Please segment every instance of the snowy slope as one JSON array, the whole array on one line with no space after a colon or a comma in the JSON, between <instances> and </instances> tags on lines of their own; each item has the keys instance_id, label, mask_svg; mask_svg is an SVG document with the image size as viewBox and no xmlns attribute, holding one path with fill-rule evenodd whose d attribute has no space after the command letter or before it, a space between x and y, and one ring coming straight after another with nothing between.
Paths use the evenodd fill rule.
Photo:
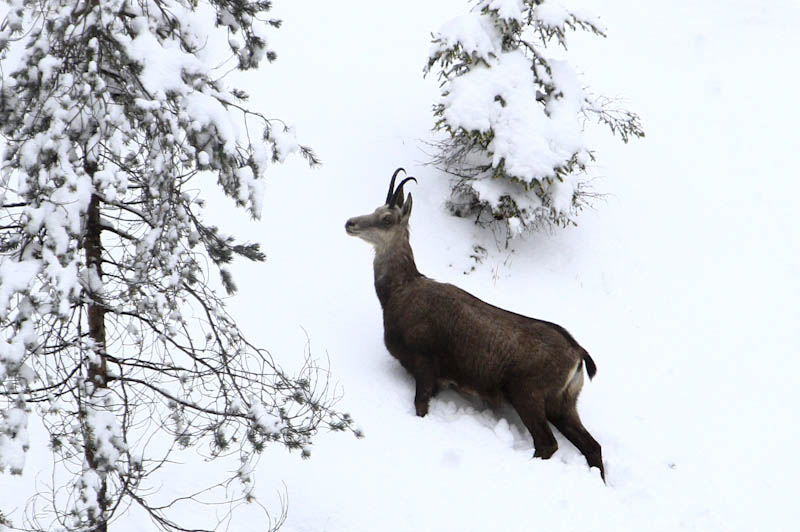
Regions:
<instances>
[{"instance_id":1,"label":"snowy slope","mask_svg":"<svg viewBox=\"0 0 800 532\"><path fill-rule=\"evenodd\" d=\"M350 3L276 1L275 14L286 21L273 40L280 59L249 80L254 106L294 121L301 141L315 147L325 166L309 171L299 159L271 170L262 222L252 223L221 200L210 216L243 238L262 242L269 256L266 265L236 265L240 293L230 304L246 333L289 367L300 357L308 334L313 354L327 362L344 395L340 407L352 413L367 435L361 441L338 433L319 436L310 461L274 448L266 453L259 466L257 492L268 507L277 506L276 490L287 490L289 509L286 531L527 530L694 530L711 531L790 530L798 474L795 382L800 371L795 336L800 288L800 225L792 207L800 191L793 162L800 111L794 94L798 76L790 65L800 48L800 5L790 0L765 3L679 0L668 4L604 2L601 13L610 37L573 40L574 61L595 91L624 98L626 106L641 114L648 138L626 146L599 129L589 131L599 158L595 188L609 195L581 217L581 226L551 235L532 235L514 251L495 248L466 221L449 218L442 207L447 191L443 178L424 164L437 81L421 79L431 31L466 8L462 0L379 2L359 0ZM434 399L426 419L413 415L413 381L383 348L380 308L372 287L371 250L363 242L347 237L342 226L348 217L369 212L383 200L389 175L399 165L420 179L413 187L412 243L420 270L432 278L455 283L486 300L518 312L561 323L588 349L600 368L594 381L586 383L579 406L584 423L603 446L609 486L587 469L583 457L558 434L559 450L550 461L532 460L532 441L513 412L492 412L449 391ZM468 276L471 239L481 238L491 254ZM234 530L262 530L247 508L232 521ZM28 479L49 464L41 452L30 457ZM140 530L150 524L133 518L121 521L116 530ZM0 477L3 494L16 491L22 480ZM190 485L200 461L175 482Z\"/></svg>"}]
</instances>

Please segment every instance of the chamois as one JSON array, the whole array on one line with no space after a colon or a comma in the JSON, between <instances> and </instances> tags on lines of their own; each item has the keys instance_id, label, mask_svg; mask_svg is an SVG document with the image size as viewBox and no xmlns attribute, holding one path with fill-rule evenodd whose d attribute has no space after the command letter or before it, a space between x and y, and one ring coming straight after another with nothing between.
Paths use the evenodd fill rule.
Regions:
<instances>
[{"instance_id":1,"label":"chamois","mask_svg":"<svg viewBox=\"0 0 800 532\"><path fill-rule=\"evenodd\" d=\"M454 384L458 390L477 394L494 403L504 399L515 409L532 435L535 449L534 457L549 459L557 449L557 443L548 424L552 423L585 457L590 467L597 467L604 482L605 476L600 445L582 425L575 405L583 384L583 364L590 378L596 374L596 366L591 357L564 328L556 324L523 316L491 305L454 286L427 278L418 271L409 242L409 220L412 208L411 193L404 200L403 185L414 177L404 178L395 189L395 178L403 169L399 168L392 176L385 204L380 206L372 213L347 220L345 227L347 233L365 240L374 247L374 285L383 310L385 345L391 354L414 376L416 383L415 407L417 416L427 415L430 400L444 384Z\"/></svg>"}]
</instances>

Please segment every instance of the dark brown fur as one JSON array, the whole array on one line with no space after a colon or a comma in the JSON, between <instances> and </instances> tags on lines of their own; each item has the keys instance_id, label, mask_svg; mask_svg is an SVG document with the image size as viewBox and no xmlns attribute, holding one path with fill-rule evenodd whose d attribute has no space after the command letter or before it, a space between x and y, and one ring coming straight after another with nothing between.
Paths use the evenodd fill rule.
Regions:
<instances>
[{"instance_id":1,"label":"dark brown fur","mask_svg":"<svg viewBox=\"0 0 800 532\"><path fill-rule=\"evenodd\" d=\"M583 426L576 410L576 402L583 383L583 363L591 379L597 368L589 355L564 328L556 324L519 315L488 304L453 285L434 281L424 276L417 270L408 237L408 223L412 202L410 194L404 203L400 186L400 198L396 205L383 205L372 214L350 219L346 225L347 233L372 243L376 251L374 263L375 288L383 310L385 343L389 351L416 379L415 407L418 416L427 415L430 400L444 382L454 382L458 388L475 393L493 402L503 398L514 407L533 437L536 457L549 458L557 450L557 443L548 424L552 424L584 454L589 465L600 469L601 477L605 478L600 446Z\"/></svg>"}]
</instances>

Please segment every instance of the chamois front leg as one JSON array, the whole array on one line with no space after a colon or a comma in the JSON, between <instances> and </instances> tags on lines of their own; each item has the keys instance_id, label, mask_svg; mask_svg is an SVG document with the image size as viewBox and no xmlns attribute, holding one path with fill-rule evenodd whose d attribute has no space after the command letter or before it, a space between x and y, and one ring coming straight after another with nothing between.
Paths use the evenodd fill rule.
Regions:
<instances>
[{"instance_id":1,"label":"chamois front leg","mask_svg":"<svg viewBox=\"0 0 800 532\"><path fill-rule=\"evenodd\" d=\"M414 360L414 366L412 372L416 382L415 407L417 416L423 417L428 413L430 400L437 392L437 378L434 361L427 357L417 355Z\"/></svg>"}]
</instances>

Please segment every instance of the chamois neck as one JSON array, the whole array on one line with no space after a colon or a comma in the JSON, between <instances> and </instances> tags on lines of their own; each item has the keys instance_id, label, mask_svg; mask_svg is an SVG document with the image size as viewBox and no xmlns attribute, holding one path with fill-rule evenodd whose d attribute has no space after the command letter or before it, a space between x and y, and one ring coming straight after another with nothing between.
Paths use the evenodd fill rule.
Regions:
<instances>
[{"instance_id":1,"label":"chamois neck","mask_svg":"<svg viewBox=\"0 0 800 532\"><path fill-rule=\"evenodd\" d=\"M412 250L409 241L408 229L406 227L399 236L375 248L374 269L375 289L383 307L394 291L421 275L416 266Z\"/></svg>"}]
</instances>

